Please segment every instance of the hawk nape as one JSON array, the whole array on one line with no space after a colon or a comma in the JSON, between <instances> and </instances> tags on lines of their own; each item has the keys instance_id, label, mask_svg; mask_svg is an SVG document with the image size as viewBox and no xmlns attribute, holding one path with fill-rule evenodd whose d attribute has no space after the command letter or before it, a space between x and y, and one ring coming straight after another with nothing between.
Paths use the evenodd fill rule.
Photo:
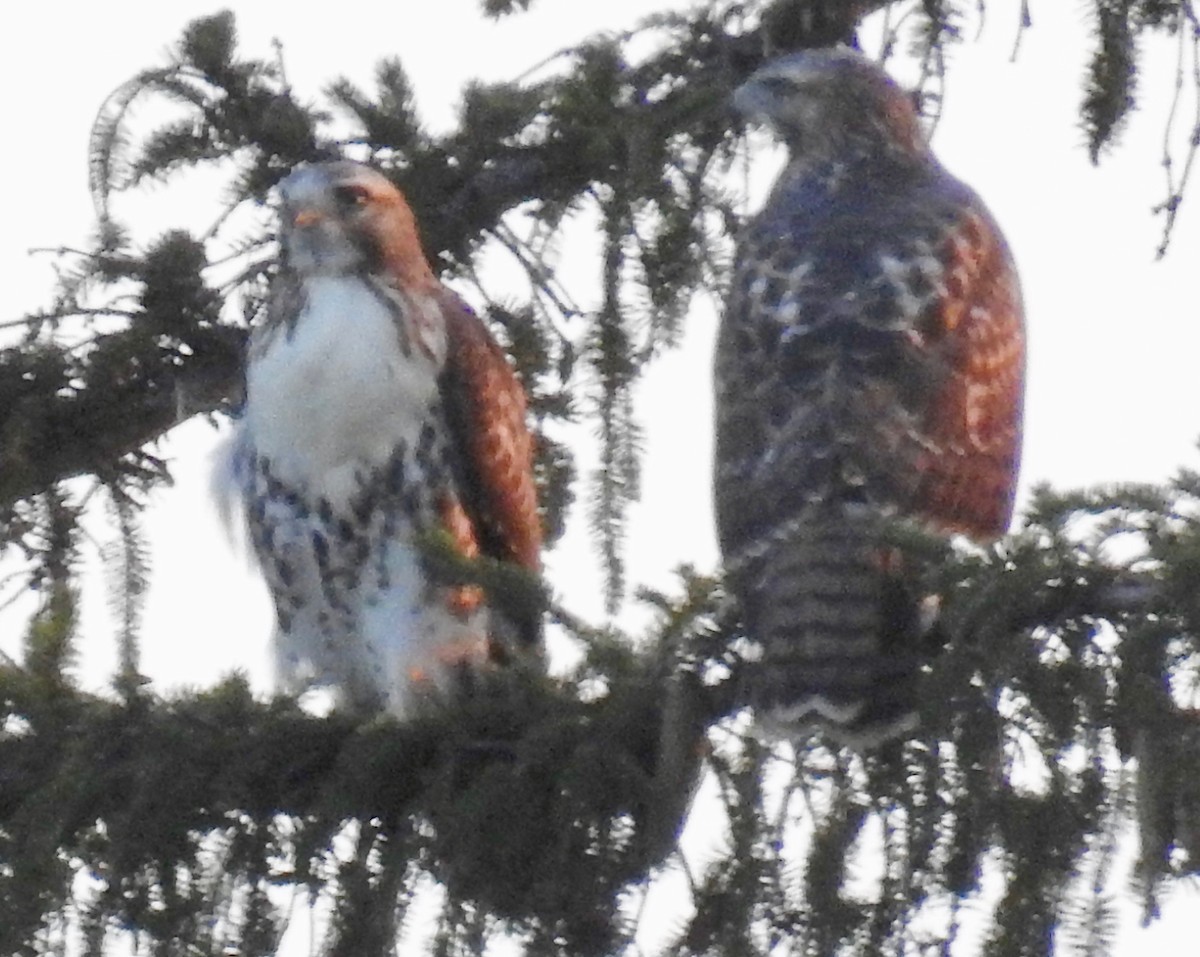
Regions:
<instances>
[{"instance_id":1,"label":"hawk nape","mask_svg":"<svg viewBox=\"0 0 1200 957\"><path fill-rule=\"evenodd\" d=\"M278 674L288 691L329 685L342 706L408 715L424 688L451 689L455 675L493 657L498 638L536 648L541 632L535 616L521 622L486 604L478 587L439 582L423 561L422 541L438 533L466 558L484 555L538 570L541 539L524 390L485 326L456 295L437 281L421 249L415 219L402 194L383 174L354 162L336 162L300 168L281 183L281 256L264 321L251 338L246 373L246 403L218 477L218 493L241 502L252 543L276 607L275 651Z\"/></svg>"},{"instance_id":2,"label":"hawk nape","mask_svg":"<svg viewBox=\"0 0 1200 957\"><path fill-rule=\"evenodd\" d=\"M976 194L944 170L927 146L910 98L877 66L849 49L795 54L766 65L737 91L735 103L749 118L768 122L789 149L789 160L764 207L740 236L732 287L719 334L715 365L717 430L715 492L718 528L730 589L740 604L748 635L762 645L762 660L751 669L749 696L762 725L791 737L822 728L835 742L865 746L915 727L916 682L935 604L921 594L913 557L891 543L902 525L986 541L1003 534L1010 522L1019 456L1024 354L1021 295L1013 261L1000 231Z\"/></svg>"}]
</instances>

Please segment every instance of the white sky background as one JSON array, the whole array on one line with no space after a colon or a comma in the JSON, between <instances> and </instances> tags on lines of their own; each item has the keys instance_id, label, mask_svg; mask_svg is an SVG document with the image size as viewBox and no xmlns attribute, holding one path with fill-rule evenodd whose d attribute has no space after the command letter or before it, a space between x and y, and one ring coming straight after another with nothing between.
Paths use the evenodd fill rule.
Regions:
<instances>
[{"instance_id":1,"label":"white sky background","mask_svg":"<svg viewBox=\"0 0 1200 957\"><path fill-rule=\"evenodd\" d=\"M1021 268L1031 333L1023 490L1045 480L1060 488L1114 481L1161 481L1183 464L1195 465L1200 422L1200 320L1196 285L1200 272L1200 179L1184 204L1169 256L1154 262L1161 227L1149 209L1162 198L1161 135L1170 97L1175 48L1167 42L1150 45L1136 113L1117 150L1097 170L1087 162L1077 118L1085 56L1083 0L1032 0L1033 23L1015 65L1008 61L1016 26L1016 0L992 0L984 40L957 50L935 148L949 169L977 188L1002 224ZM86 163L89 128L103 97L137 71L163 63L186 22L220 8L210 3L113 1L23 4L0 35L0 128L11 141L0 154L5 229L0 230L0 322L47 304L53 283L52 256L28 256L29 248L83 244L93 222ZM423 119L434 131L450 126L463 81L512 79L557 50L599 29L622 29L664 4L650 0L536 0L533 11L495 24L479 17L476 0L447 0L426 4L342 0L335 4L234 3L243 56L270 58L272 37L284 41L288 76L301 98L317 99L321 88L340 74L371 90L374 65L385 55L398 55L409 73ZM260 689L269 687L265 652L271 617L263 589L228 549L206 496L207 455L216 433L205 423L191 422L159 449L173 458L177 486L159 495L148 520L155 573L144 626L143 669L160 688L212 682L233 668L246 669ZM646 445L643 500L634 512L629 581L668 587L671 568L686 560L707 571L717 564L708 483L711 436L710 352L716 312L703 302L696 309L685 347L657 364L643 387ZM594 620L601 616L598 577L577 507L575 529L548 560L552 581L569 607ZM104 588L95 574L87 590L81 672L90 686L104 685L116 659ZM179 194L168 185L146 199L117 200L117 218L137 224L142 242L181 222L199 230L213 218L205 205L179 216ZM1168 921L1145 932L1126 927L1121 953L1193 953L1200 922L1195 899L1170 909ZM17 652L19 621L0 617L0 651ZM761 198L765 181L755 178L753 193ZM95 522L98 542L112 535Z\"/></svg>"}]
</instances>

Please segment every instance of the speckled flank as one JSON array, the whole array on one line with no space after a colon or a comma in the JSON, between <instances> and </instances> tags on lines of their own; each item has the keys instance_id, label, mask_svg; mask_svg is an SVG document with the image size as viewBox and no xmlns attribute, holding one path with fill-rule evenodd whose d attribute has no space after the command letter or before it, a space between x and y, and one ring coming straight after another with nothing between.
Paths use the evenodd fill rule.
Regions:
<instances>
[{"instance_id":1,"label":"speckled flank","mask_svg":"<svg viewBox=\"0 0 1200 957\"><path fill-rule=\"evenodd\" d=\"M311 684L333 685L343 692L344 703L362 708L384 707L402 715L408 707L406 690L412 673L449 688L449 669L438 667L443 644L470 642L486 657L487 612L478 601L472 608L462 608L459 592L427 579L414 538L442 521L434 495L448 495L446 449L436 443L421 457L402 438L381 468L359 470L354 493L344 499L314 498L276 478L269 460L259 455L250 465L247 514L252 540L278 610L277 667L285 686L297 691Z\"/></svg>"}]
</instances>

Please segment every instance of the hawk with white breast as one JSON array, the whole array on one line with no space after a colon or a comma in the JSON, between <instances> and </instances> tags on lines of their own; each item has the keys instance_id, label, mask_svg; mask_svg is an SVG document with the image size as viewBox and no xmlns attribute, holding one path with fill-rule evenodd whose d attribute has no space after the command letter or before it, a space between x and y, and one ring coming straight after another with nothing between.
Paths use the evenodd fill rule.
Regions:
<instances>
[{"instance_id":1,"label":"hawk with white breast","mask_svg":"<svg viewBox=\"0 0 1200 957\"><path fill-rule=\"evenodd\" d=\"M264 324L251 337L246 373L246 402L218 480L222 496L240 501L254 549L276 606L276 669L287 691L328 685L342 706L408 716L426 689L452 690L457 676L513 648L536 648L541 637L538 616L489 607L478 587L441 581L428 567L428 541L439 538L466 559L485 556L539 571L541 534L525 393L502 351L479 318L435 277L422 251L414 217L401 192L381 172L345 160L298 168L279 185L281 253Z\"/></svg>"}]
</instances>

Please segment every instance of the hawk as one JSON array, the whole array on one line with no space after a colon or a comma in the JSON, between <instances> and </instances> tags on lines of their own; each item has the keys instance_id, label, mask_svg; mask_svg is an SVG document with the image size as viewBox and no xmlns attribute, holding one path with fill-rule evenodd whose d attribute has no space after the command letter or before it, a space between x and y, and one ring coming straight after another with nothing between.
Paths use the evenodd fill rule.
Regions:
<instances>
[{"instance_id":1,"label":"hawk","mask_svg":"<svg viewBox=\"0 0 1200 957\"><path fill-rule=\"evenodd\" d=\"M936 600L920 593L918 557L896 542L916 543L925 534L986 542L1004 533L1011 519L1020 448L1024 355L1023 308L1014 261L996 223L976 194L944 169L926 144L912 101L882 70L853 50L837 49L794 54L765 65L735 93L735 105L745 116L768 123L788 148L789 159L766 203L742 233L715 357L716 427L715 500L718 530L729 586L762 659L750 665L748 697L764 727L792 738L819 729L837 743L864 746L905 734L916 725L916 682L934 627Z\"/></svg>"},{"instance_id":2,"label":"hawk","mask_svg":"<svg viewBox=\"0 0 1200 957\"><path fill-rule=\"evenodd\" d=\"M380 171L345 161L300 167L281 182L280 262L272 281L265 321L251 336L247 357L245 405L217 478L220 498L240 502L252 545L276 608L274 645L277 673L286 691L329 686L339 705L360 711L385 709L403 718L429 689L452 690L459 675L501 654L504 647L537 647L540 622L488 608L478 587L440 581L428 566L429 542L439 537L465 559L486 556L539 571L541 532L524 390L487 328L460 298L438 281L422 251L414 216L402 193Z\"/></svg>"}]
</instances>

